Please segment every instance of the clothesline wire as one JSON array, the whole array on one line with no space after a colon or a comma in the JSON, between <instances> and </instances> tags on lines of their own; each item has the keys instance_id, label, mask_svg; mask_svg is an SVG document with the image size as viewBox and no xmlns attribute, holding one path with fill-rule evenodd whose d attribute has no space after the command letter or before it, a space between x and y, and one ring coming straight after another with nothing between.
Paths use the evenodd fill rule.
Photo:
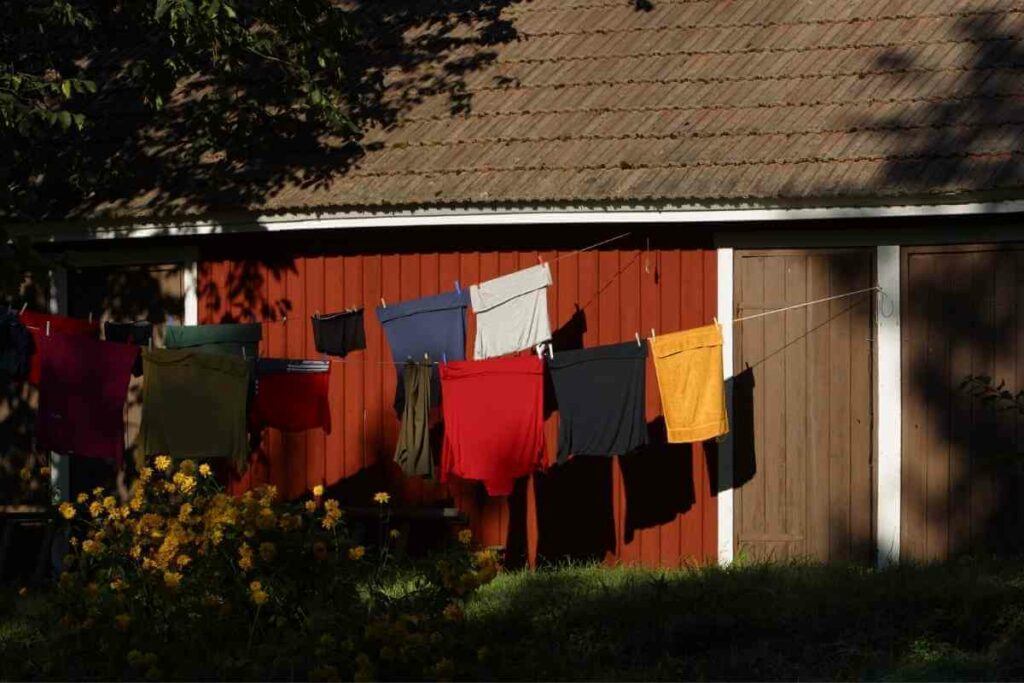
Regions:
<instances>
[{"instance_id":1,"label":"clothesline wire","mask_svg":"<svg viewBox=\"0 0 1024 683\"><path fill-rule=\"evenodd\" d=\"M787 311L844 298L875 291L883 292L881 287L875 286L872 287L844 293L822 298L785 307L762 312L734 319L731 322L735 324Z\"/></svg>"},{"instance_id":2,"label":"clothesline wire","mask_svg":"<svg viewBox=\"0 0 1024 683\"><path fill-rule=\"evenodd\" d=\"M583 252L591 250L598 247L621 239L630 236L633 232L626 232L610 238L609 238L593 244L562 255L552 260L551 263L555 263L565 258L577 255Z\"/></svg>"}]
</instances>

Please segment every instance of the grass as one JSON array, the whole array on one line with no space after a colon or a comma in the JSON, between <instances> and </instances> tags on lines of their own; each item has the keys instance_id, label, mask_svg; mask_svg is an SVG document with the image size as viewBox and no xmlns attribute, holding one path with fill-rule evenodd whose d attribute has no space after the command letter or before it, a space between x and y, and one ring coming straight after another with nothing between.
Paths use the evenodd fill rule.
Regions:
<instances>
[{"instance_id":1,"label":"grass","mask_svg":"<svg viewBox=\"0 0 1024 683\"><path fill-rule=\"evenodd\" d=\"M1024 674L1024 561L967 561L954 564L875 571L849 566L757 565L659 572L625 567L574 566L503 575L479 594L467 609L470 631L486 649L478 676L498 679L697 680L947 680L1020 679Z\"/></svg>"},{"instance_id":2,"label":"grass","mask_svg":"<svg viewBox=\"0 0 1024 683\"><path fill-rule=\"evenodd\" d=\"M511 680L987 680L1024 678L1024 560L974 560L934 566L905 566L879 572L859 567L798 564L742 566L665 571L585 565L506 573L480 591L467 605L468 639L455 669L459 678ZM0 657L16 653L28 641L45 638L45 626L39 622L45 595L18 596L12 591L0 591Z\"/></svg>"}]
</instances>

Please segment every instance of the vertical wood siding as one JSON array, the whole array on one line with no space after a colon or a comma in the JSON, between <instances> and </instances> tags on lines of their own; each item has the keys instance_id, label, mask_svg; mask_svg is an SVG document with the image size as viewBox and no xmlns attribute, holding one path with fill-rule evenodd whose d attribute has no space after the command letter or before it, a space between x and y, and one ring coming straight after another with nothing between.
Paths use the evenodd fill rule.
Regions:
<instances>
[{"instance_id":1,"label":"vertical wood siding","mask_svg":"<svg viewBox=\"0 0 1024 683\"><path fill-rule=\"evenodd\" d=\"M1024 516L1024 472L1020 457L1024 420L1019 412L977 400L961 385L968 376L984 375L1013 394L1024 388L1024 253L1019 245L975 245L956 247L925 247L904 249L902 269L902 343L903 429L901 519L901 555L904 559L936 560L971 552L1019 552L1024 546L1020 531Z\"/></svg>"},{"instance_id":2,"label":"vertical wood siding","mask_svg":"<svg viewBox=\"0 0 1024 683\"><path fill-rule=\"evenodd\" d=\"M739 551L760 558L810 557L821 560L868 562L873 549L872 404L873 357L871 348L873 296L864 294L742 322L735 327L735 367L740 374L735 386L734 448L736 461L734 538ZM737 252L735 272L736 316L742 317L872 286L874 251L774 250Z\"/></svg>"},{"instance_id":3,"label":"vertical wood siding","mask_svg":"<svg viewBox=\"0 0 1024 683\"><path fill-rule=\"evenodd\" d=\"M601 249L576 255L560 250L450 250L392 253L376 248L322 246L309 239L253 248L256 258L210 252L200 266L200 323L255 319L264 320L263 356L316 358L309 315L356 306L365 308L367 349L332 367L330 393L333 429L328 436L319 431L288 435L267 431L262 454L233 488L237 491L262 483L274 483L288 497L300 496L316 483L334 485L353 504L376 489L390 490L399 505L418 505L450 500L469 515L475 536L486 544L503 544L529 561L569 555L662 566L715 559L718 511L703 447L663 447L613 460L594 458L576 461L530 478L509 498L488 498L478 485L458 481L446 486L403 477L391 462L399 425L392 407L396 375L393 367L379 362L391 358L374 310L382 297L392 303L452 289L455 279L465 286L536 264L539 256L550 263L554 282L548 293L553 329L563 327L582 311L586 319L584 347L632 340L637 330L645 337L652 327L665 332L710 323L716 309L716 253L701 249ZM657 387L650 362L647 380L647 418L653 422L660 414ZM546 423L547 455L553 461L557 444L557 413ZM471 352L476 322L470 312L467 352Z\"/></svg>"}]
</instances>

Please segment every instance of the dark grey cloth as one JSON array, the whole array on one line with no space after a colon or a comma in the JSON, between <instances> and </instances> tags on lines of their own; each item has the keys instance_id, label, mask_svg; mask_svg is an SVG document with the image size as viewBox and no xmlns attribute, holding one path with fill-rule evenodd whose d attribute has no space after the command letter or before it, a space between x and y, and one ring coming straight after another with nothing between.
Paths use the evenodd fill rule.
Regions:
<instances>
[{"instance_id":1,"label":"dark grey cloth","mask_svg":"<svg viewBox=\"0 0 1024 683\"><path fill-rule=\"evenodd\" d=\"M405 389L405 402L395 455L395 461L407 476L432 477L434 472L433 463L429 440L429 415L431 403L431 366L411 362L405 364L403 376Z\"/></svg>"},{"instance_id":2,"label":"dark grey cloth","mask_svg":"<svg viewBox=\"0 0 1024 683\"><path fill-rule=\"evenodd\" d=\"M597 455L608 456L627 453L648 444L648 431L645 418L645 375L647 347L632 342L587 349L557 352L548 363L560 418L558 461L563 463L569 455Z\"/></svg>"},{"instance_id":3,"label":"dark grey cloth","mask_svg":"<svg viewBox=\"0 0 1024 683\"><path fill-rule=\"evenodd\" d=\"M330 355L343 357L352 351L366 349L364 322L364 312L362 308L352 311L345 311L311 318L314 335L315 348L318 352Z\"/></svg>"}]
</instances>

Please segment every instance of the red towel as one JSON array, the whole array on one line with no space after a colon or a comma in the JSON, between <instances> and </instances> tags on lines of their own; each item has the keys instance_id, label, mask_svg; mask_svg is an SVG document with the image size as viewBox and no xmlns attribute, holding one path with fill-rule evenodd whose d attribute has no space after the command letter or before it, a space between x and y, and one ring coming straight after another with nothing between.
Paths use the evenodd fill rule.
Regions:
<instances>
[{"instance_id":1,"label":"red towel","mask_svg":"<svg viewBox=\"0 0 1024 683\"><path fill-rule=\"evenodd\" d=\"M59 315L35 312L26 310L19 315L19 319L29 330L32 336L35 350L31 357L28 378L28 382L34 386L39 386L40 382L41 360L42 353L40 339L46 336L46 326L49 321L51 334L55 333L85 337L96 339L99 337L99 322L90 322L86 320Z\"/></svg>"},{"instance_id":2,"label":"red towel","mask_svg":"<svg viewBox=\"0 0 1024 683\"><path fill-rule=\"evenodd\" d=\"M280 359L258 359L257 391L250 415L250 426L255 431L268 427L290 432L321 428L329 434L331 430L331 419L329 403L329 362L319 361L291 361Z\"/></svg>"},{"instance_id":3,"label":"red towel","mask_svg":"<svg viewBox=\"0 0 1024 683\"><path fill-rule=\"evenodd\" d=\"M38 448L43 451L52 451L62 454L106 459L119 467L124 453L124 430L123 411L132 369L140 348L132 344L101 341L82 336L55 334L51 325L51 336L41 335L37 340L38 356L41 360L39 408L37 412L35 433Z\"/></svg>"},{"instance_id":4,"label":"red towel","mask_svg":"<svg viewBox=\"0 0 1024 683\"><path fill-rule=\"evenodd\" d=\"M445 427L440 480L445 482L449 473L462 478L483 481L489 496L511 495L516 479L530 474L543 464L544 437L543 398L543 361L534 356L455 362L440 365L442 404Z\"/></svg>"}]
</instances>

